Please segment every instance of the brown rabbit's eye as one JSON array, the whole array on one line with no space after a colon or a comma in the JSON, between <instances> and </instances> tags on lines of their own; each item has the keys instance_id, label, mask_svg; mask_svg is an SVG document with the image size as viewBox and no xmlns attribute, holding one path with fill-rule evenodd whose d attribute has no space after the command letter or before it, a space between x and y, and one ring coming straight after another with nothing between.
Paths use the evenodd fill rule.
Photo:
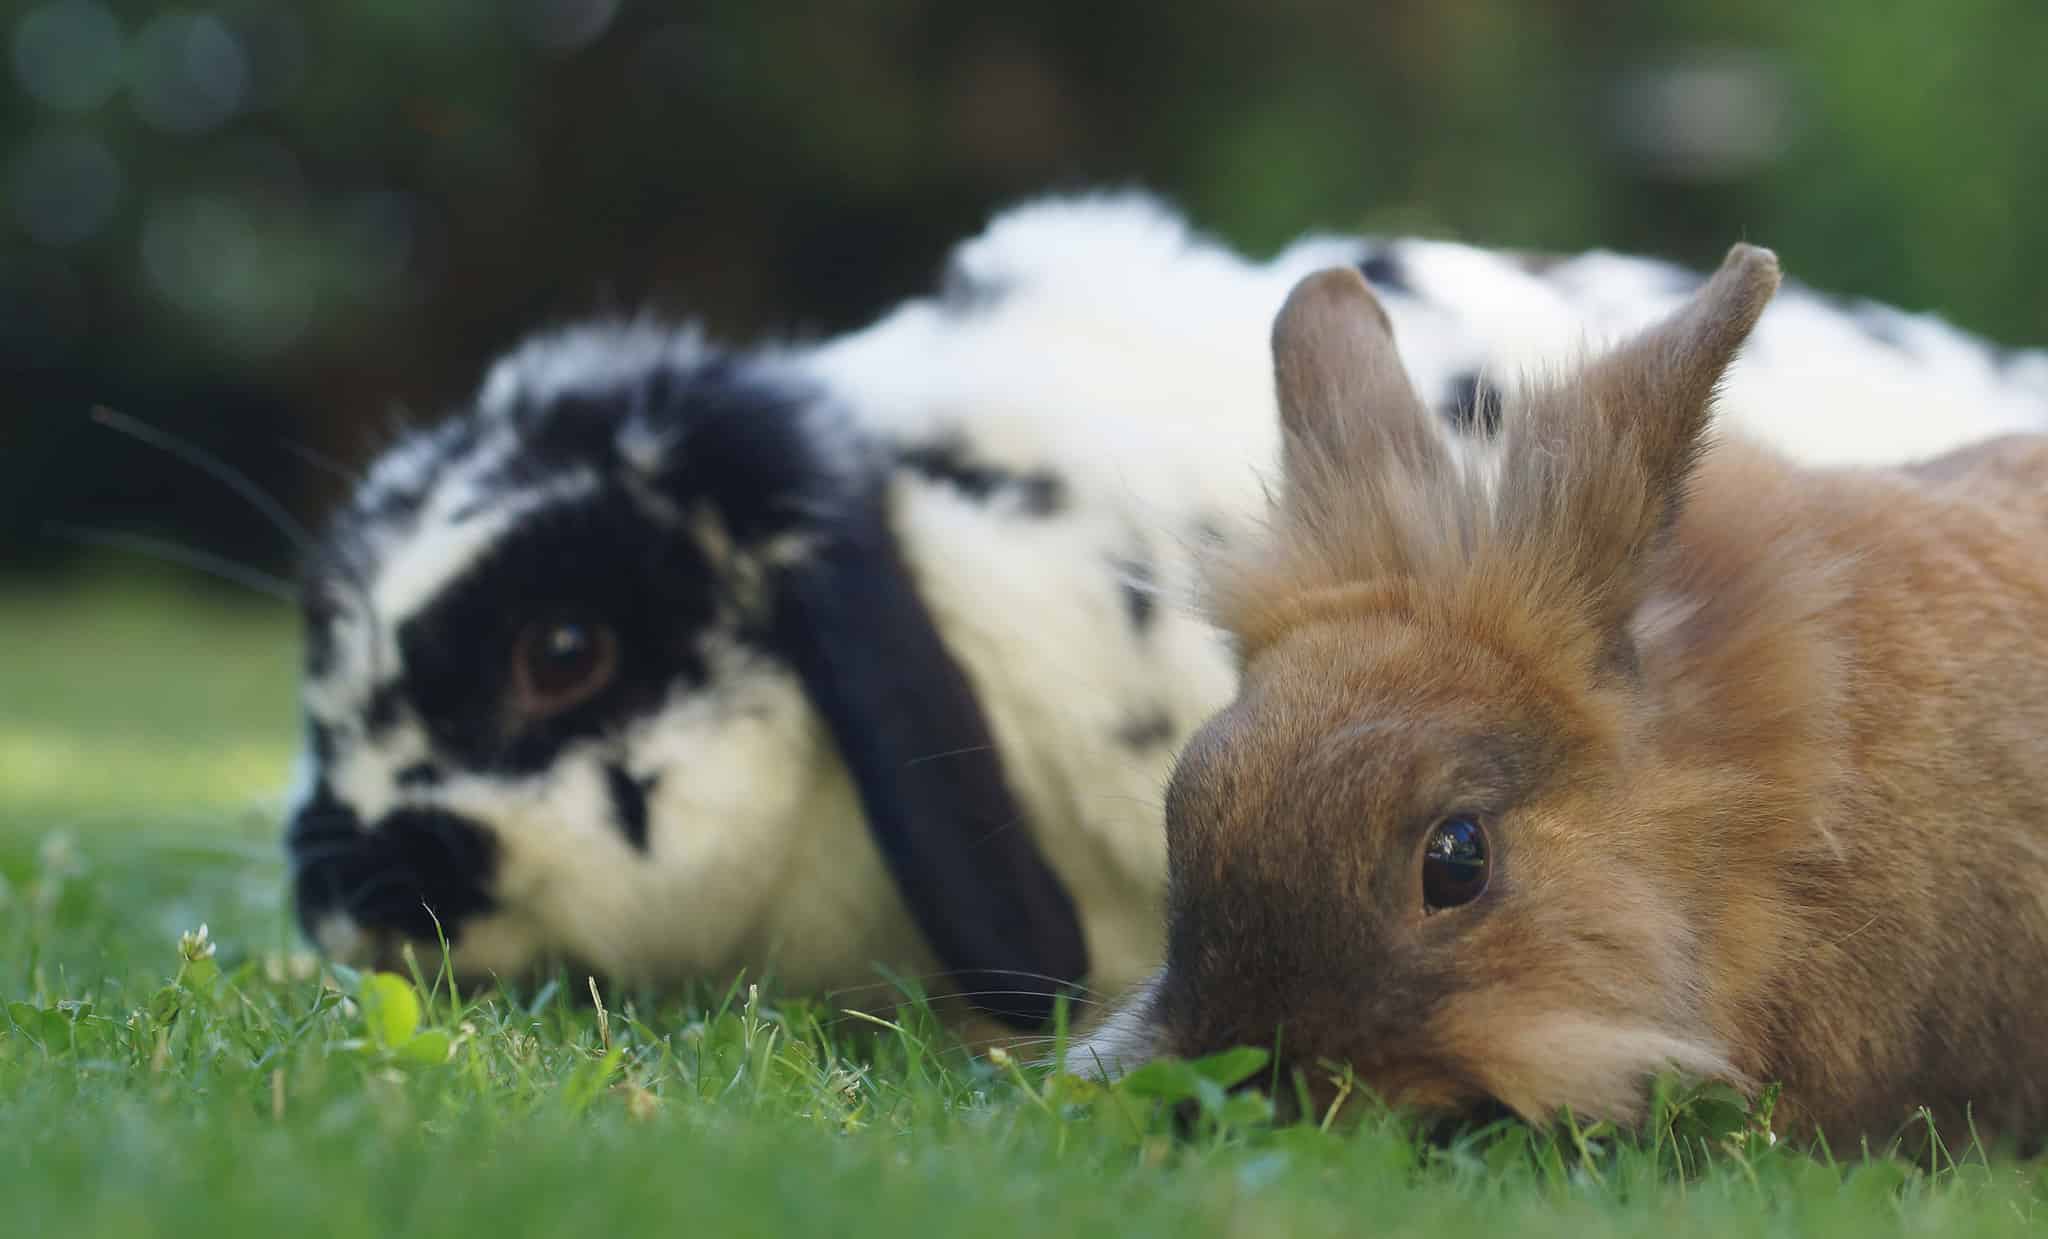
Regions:
<instances>
[{"instance_id":1,"label":"brown rabbit's eye","mask_svg":"<svg viewBox=\"0 0 2048 1239\"><path fill-rule=\"evenodd\" d=\"M617 640L611 629L593 617L577 612L546 616L522 627L514 647L513 673L516 702L522 713L532 716L551 715L585 701L605 687L617 667Z\"/></svg>"},{"instance_id":2,"label":"brown rabbit's eye","mask_svg":"<svg viewBox=\"0 0 2048 1239\"><path fill-rule=\"evenodd\" d=\"M1483 828L1473 819L1453 816L1440 822L1432 829L1426 845L1423 863L1423 891L1426 911L1434 911L1463 905L1478 897L1486 888L1489 876L1487 839Z\"/></svg>"}]
</instances>

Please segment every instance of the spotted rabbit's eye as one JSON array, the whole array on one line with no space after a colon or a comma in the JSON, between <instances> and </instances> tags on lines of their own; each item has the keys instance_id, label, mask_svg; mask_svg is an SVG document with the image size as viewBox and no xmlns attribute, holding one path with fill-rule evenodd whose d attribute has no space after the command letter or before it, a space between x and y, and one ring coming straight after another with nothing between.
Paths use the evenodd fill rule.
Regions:
<instances>
[{"instance_id":1,"label":"spotted rabbit's eye","mask_svg":"<svg viewBox=\"0 0 2048 1239\"><path fill-rule=\"evenodd\" d=\"M617 666L617 639L611 628L585 612L553 613L525 624L514 645L513 672L515 702L522 715L545 718L587 700L608 685Z\"/></svg>"},{"instance_id":2,"label":"spotted rabbit's eye","mask_svg":"<svg viewBox=\"0 0 2048 1239\"><path fill-rule=\"evenodd\" d=\"M1463 905L1477 898L1487 887L1489 875L1488 843L1484 829L1469 817L1450 817L1433 827L1427 841L1423 862L1423 887L1425 910L1431 912Z\"/></svg>"}]
</instances>

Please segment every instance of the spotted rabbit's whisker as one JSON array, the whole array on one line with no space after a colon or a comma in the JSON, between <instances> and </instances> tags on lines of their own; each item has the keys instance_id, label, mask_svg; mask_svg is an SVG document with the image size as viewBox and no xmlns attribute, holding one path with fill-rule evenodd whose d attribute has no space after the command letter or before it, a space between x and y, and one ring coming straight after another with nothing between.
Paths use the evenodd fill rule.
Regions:
<instances>
[{"instance_id":1,"label":"spotted rabbit's whisker","mask_svg":"<svg viewBox=\"0 0 2048 1239\"><path fill-rule=\"evenodd\" d=\"M220 555L190 547L170 540L132 532L46 521L42 527L47 534L71 542L139 555L195 570L250 590L265 597L289 604L296 600L296 591L291 581Z\"/></svg>"},{"instance_id":2,"label":"spotted rabbit's whisker","mask_svg":"<svg viewBox=\"0 0 2048 1239\"><path fill-rule=\"evenodd\" d=\"M317 549L313 536L275 497L258 485L245 473L193 443L105 406L94 406L90 415L94 422L159 449L213 477L241 497L271 522L301 553L310 555Z\"/></svg>"}]
</instances>

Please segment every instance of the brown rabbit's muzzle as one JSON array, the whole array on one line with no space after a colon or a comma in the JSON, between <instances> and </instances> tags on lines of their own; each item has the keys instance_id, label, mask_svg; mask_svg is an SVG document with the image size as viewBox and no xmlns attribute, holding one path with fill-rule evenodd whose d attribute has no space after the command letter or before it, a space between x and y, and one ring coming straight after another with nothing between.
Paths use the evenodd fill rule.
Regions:
<instances>
[{"instance_id":1,"label":"brown rabbit's muzzle","mask_svg":"<svg viewBox=\"0 0 2048 1239\"><path fill-rule=\"evenodd\" d=\"M1395 885L1387 876L1346 866L1326 848L1298 852L1308 863L1284 874L1240 864L1200 873L1176 871L1175 904L1207 909L1203 916L1174 916L1170 922L1168 960L1152 1007L1169 1051L1196 1058L1240 1045L1272 1050L1277 1066L1249 1083L1272 1091L1280 1117L1323 1116L1346 1097L1368 1097L1440 1114L1491 1103L1491 1095L1458 1058L1454 1047L1436 1041L1426 1031L1463 988L1450 943L1414 933L1377 889Z\"/></svg>"}]
</instances>

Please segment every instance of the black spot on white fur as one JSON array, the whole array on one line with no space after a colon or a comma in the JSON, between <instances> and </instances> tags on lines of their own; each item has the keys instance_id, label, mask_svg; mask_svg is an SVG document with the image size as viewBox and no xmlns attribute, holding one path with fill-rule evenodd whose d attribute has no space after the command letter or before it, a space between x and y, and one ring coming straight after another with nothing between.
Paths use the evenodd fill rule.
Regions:
<instances>
[{"instance_id":1,"label":"black spot on white fur","mask_svg":"<svg viewBox=\"0 0 2048 1239\"><path fill-rule=\"evenodd\" d=\"M419 762L408 765L396 773L395 783L402 788L419 790L434 788L441 784L443 777L438 767L430 762Z\"/></svg>"},{"instance_id":2,"label":"black spot on white fur","mask_svg":"<svg viewBox=\"0 0 2048 1239\"><path fill-rule=\"evenodd\" d=\"M1116 739L1127 748L1140 751L1151 749L1170 742L1176 733L1174 721L1163 708L1155 708L1127 719L1116 731Z\"/></svg>"},{"instance_id":3,"label":"black spot on white fur","mask_svg":"<svg viewBox=\"0 0 2048 1239\"><path fill-rule=\"evenodd\" d=\"M1491 437L1499 432L1502 419L1502 397L1498 388L1486 381L1476 372L1467 372L1456 376L1450 382L1446 398L1446 413L1452 424L1461 430Z\"/></svg>"},{"instance_id":4,"label":"black spot on white fur","mask_svg":"<svg viewBox=\"0 0 2048 1239\"><path fill-rule=\"evenodd\" d=\"M1559 267L1570 260L1567 256L1556 252L1507 250L1501 252L1501 256L1525 274L1541 279L1548 276Z\"/></svg>"},{"instance_id":5,"label":"black spot on white fur","mask_svg":"<svg viewBox=\"0 0 2048 1239\"><path fill-rule=\"evenodd\" d=\"M610 764L605 767L607 790L612 806L612 819L634 849L644 854L648 851L648 796L656 779L638 780L621 766Z\"/></svg>"},{"instance_id":6,"label":"black spot on white fur","mask_svg":"<svg viewBox=\"0 0 2048 1239\"><path fill-rule=\"evenodd\" d=\"M940 305L950 313L965 315L992 308L1006 297L1010 290L1007 282L999 279L979 278L969 273L956 254L947 264L941 276L939 296Z\"/></svg>"},{"instance_id":7,"label":"black spot on white fur","mask_svg":"<svg viewBox=\"0 0 2048 1239\"><path fill-rule=\"evenodd\" d=\"M1148 556L1142 551L1132 555L1111 557L1111 565L1116 574L1128 618L1133 630L1142 635L1149 629L1156 615L1156 589L1155 572Z\"/></svg>"},{"instance_id":8,"label":"black spot on white fur","mask_svg":"<svg viewBox=\"0 0 2048 1239\"><path fill-rule=\"evenodd\" d=\"M973 460L965 444L956 439L943 439L899 449L896 460L904 467L929 480L951 487L968 498L980 503L1013 505L1019 512L1035 517L1051 517L1063 509L1067 503L1066 484L1059 476L1047 470L1014 470Z\"/></svg>"},{"instance_id":9,"label":"black spot on white fur","mask_svg":"<svg viewBox=\"0 0 2048 1239\"><path fill-rule=\"evenodd\" d=\"M1860 330L1878 344L1897 351L1909 351L1907 331L1911 321L1904 315L1887 307L1865 304L1857 307L1853 313L1853 318Z\"/></svg>"},{"instance_id":10,"label":"black spot on white fur","mask_svg":"<svg viewBox=\"0 0 2048 1239\"><path fill-rule=\"evenodd\" d=\"M1413 292L1406 269L1391 247L1375 249L1358 263L1358 269L1376 293L1390 295L1407 295Z\"/></svg>"}]
</instances>

